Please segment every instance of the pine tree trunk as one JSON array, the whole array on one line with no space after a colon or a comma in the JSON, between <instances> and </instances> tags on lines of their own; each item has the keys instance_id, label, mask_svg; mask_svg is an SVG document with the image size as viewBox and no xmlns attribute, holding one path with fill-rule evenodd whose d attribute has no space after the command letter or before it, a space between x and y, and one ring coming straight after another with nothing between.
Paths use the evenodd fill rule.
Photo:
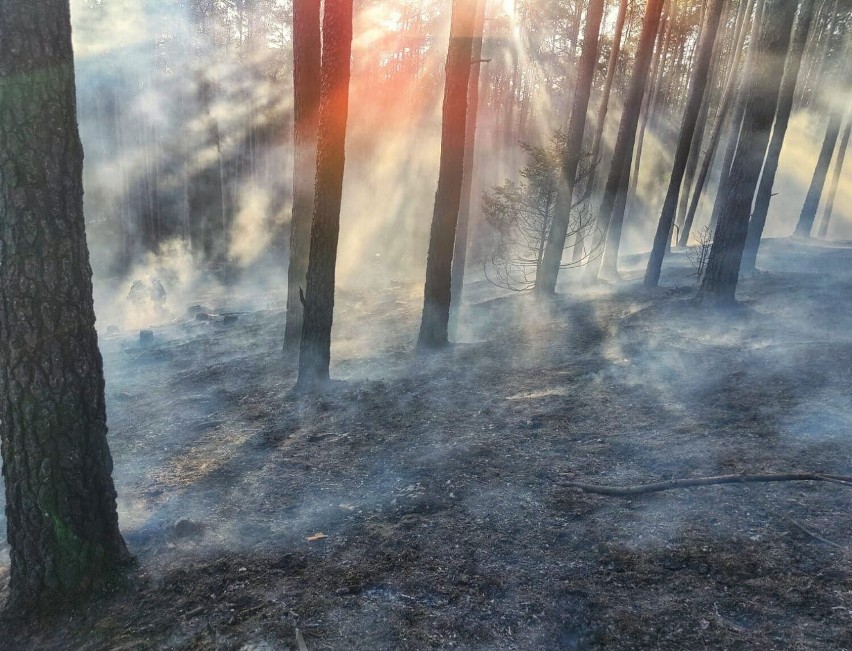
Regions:
<instances>
[{"instance_id":1,"label":"pine tree trunk","mask_svg":"<svg viewBox=\"0 0 852 651\"><path fill-rule=\"evenodd\" d=\"M628 0L620 0L619 11L617 15L612 47L606 69L607 73L599 105L590 158L591 169L586 180L586 194L590 196L593 190L600 156L600 150L608 112L610 95L618 64L621 48L621 43L627 14ZM577 232L572 259L575 263L583 259L588 234L584 232Z\"/></svg>"},{"instance_id":2,"label":"pine tree trunk","mask_svg":"<svg viewBox=\"0 0 852 651\"><path fill-rule=\"evenodd\" d=\"M802 0L799 11L799 17L785 68L772 135L764 164L751 218L740 273L747 276L754 274L757 255L767 217L772 195L772 191L791 114L804 48L807 42L814 10L815 0Z\"/></svg>"},{"instance_id":3,"label":"pine tree trunk","mask_svg":"<svg viewBox=\"0 0 852 651\"><path fill-rule=\"evenodd\" d=\"M8 538L11 549L11 605L65 607L131 560L119 531L110 452L108 447L103 373L95 326L90 265L85 232L82 177L83 153L78 133L69 5L68 0L0 0L0 188L0 358L0 437L4 467Z\"/></svg>"},{"instance_id":4,"label":"pine tree trunk","mask_svg":"<svg viewBox=\"0 0 852 651\"><path fill-rule=\"evenodd\" d=\"M620 0L619 11L617 16L611 52L607 65L607 73L599 105L590 159L593 167L587 180L587 185L592 186L594 182L594 178L600 153L602 139L609 107L609 101L613 83L618 66L618 62L621 51L621 44L628 4L627 0Z\"/></svg>"},{"instance_id":5,"label":"pine tree trunk","mask_svg":"<svg viewBox=\"0 0 852 651\"><path fill-rule=\"evenodd\" d=\"M834 110L830 115L824 139L818 159L800 216L794 234L798 237L810 237L818 209L833 154L840 132L842 117L839 111Z\"/></svg>"},{"instance_id":6,"label":"pine tree trunk","mask_svg":"<svg viewBox=\"0 0 852 651\"><path fill-rule=\"evenodd\" d=\"M345 161L345 145L349 103L353 18L353 0L325 0L322 27L322 59L315 199L310 241L297 386L302 389L309 389L329 379L330 352L335 288L335 276Z\"/></svg>"},{"instance_id":7,"label":"pine tree trunk","mask_svg":"<svg viewBox=\"0 0 852 651\"><path fill-rule=\"evenodd\" d=\"M678 9L676 0L666 0L663 6L662 15L657 37L657 43L655 51L655 59L652 66L651 82L650 86L651 90L648 94L648 101L653 100L650 112L654 112L658 107L659 97L667 95L663 90L665 73L671 64L670 59L673 46L675 21L677 20ZM649 113L646 107L645 114Z\"/></svg>"},{"instance_id":8,"label":"pine tree trunk","mask_svg":"<svg viewBox=\"0 0 852 651\"><path fill-rule=\"evenodd\" d=\"M303 308L300 298L300 290L305 288L309 253L311 226L314 205L316 166L316 154L319 114L321 63L320 0L293 0L293 34L294 128L293 204L290 235L286 318L284 340L285 347L295 347L300 339L302 330Z\"/></svg>"},{"instance_id":9,"label":"pine tree trunk","mask_svg":"<svg viewBox=\"0 0 852 651\"><path fill-rule=\"evenodd\" d=\"M779 91L797 6L787 0L766 0L762 25L755 50L754 71L748 99L745 104L740 142L731 167L730 179L700 292L700 301L721 304L735 303L735 295L752 203L778 102Z\"/></svg>"},{"instance_id":10,"label":"pine tree trunk","mask_svg":"<svg viewBox=\"0 0 852 651\"><path fill-rule=\"evenodd\" d=\"M701 148L707 128L707 124L710 108L713 102L714 92L725 43L724 30L729 17L727 12L731 5L727 4L723 13L720 25L723 31L722 35L717 35L708 75L708 88L705 89L704 96L697 120L680 194L675 224L676 238L682 231L691 196L691 192L695 180ZM745 16L748 0L743 0L740 5L734 29L734 43L739 32L739 28ZM671 233L667 246L667 254L671 249Z\"/></svg>"},{"instance_id":11,"label":"pine tree trunk","mask_svg":"<svg viewBox=\"0 0 852 651\"><path fill-rule=\"evenodd\" d=\"M554 293L568 230L577 171L582 154L582 146L590 95L598 58L598 45L600 28L604 10L605 0L591 0L586 18L586 24L573 105L563 155L562 168L559 181L554 216L547 239L544 255L536 280L535 290L540 294L547 295Z\"/></svg>"},{"instance_id":12,"label":"pine tree trunk","mask_svg":"<svg viewBox=\"0 0 852 651\"><path fill-rule=\"evenodd\" d=\"M752 30L749 49L744 70L739 80L738 88L735 96L728 136L721 168L721 174L710 222L711 231L715 231L716 226L720 217L731 180L730 173L731 167L739 145L743 117L750 90L755 81L754 77L754 60L757 48L753 46L757 41L759 28L768 17L766 11L767 0L759 0L761 4L756 10Z\"/></svg>"},{"instance_id":13,"label":"pine tree trunk","mask_svg":"<svg viewBox=\"0 0 852 651\"><path fill-rule=\"evenodd\" d=\"M598 114L595 123L595 133L592 143L592 152L591 159L593 167L588 179L590 185L594 184L594 175L597 168L597 162L601 152L601 143L606 122L606 116L609 111L609 97L612 91L612 83L615 79L615 74L618 69L618 59L621 53L621 39L624 32L624 23L627 17L627 0L621 0L618 9L618 15L615 20L615 32L612 37L612 49L609 54L609 60L606 65L606 78L598 107Z\"/></svg>"},{"instance_id":14,"label":"pine tree trunk","mask_svg":"<svg viewBox=\"0 0 852 651\"><path fill-rule=\"evenodd\" d=\"M742 59L746 32L747 16L743 21L739 26L735 40L733 57L728 67L729 71L722 96L704 158L697 177L690 202L679 237L678 245L682 247L688 246L689 239L699 203L709 176L728 113L737 93L738 77L737 73Z\"/></svg>"},{"instance_id":15,"label":"pine tree trunk","mask_svg":"<svg viewBox=\"0 0 852 651\"><path fill-rule=\"evenodd\" d=\"M805 74L799 89L798 105L799 109L809 109L811 101L822 83L821 75L826 56L835 37L833 26L837 16L839 4L838 0L822 0L816 20L813 38L809 40L803 62L805 66Z\"/></svg>"},{"instance_id":16,"label":"pine tree trunk","mask_svg":"<svg viewBox=\"0 0 852 651\"><path fill-rule=\"evenodd\" d=\"M681 189L675 222L674 235L678 239L687 213L692 190L695 180L701 148L706 130L710 105L712 101L712 88L705 89L705 96L696 121L696 128L694 132ZM672 233L667 240L667 253L671 251ZM712 79L713 71L716 66L711 65L711 69L708 73Z\"/></svg>"},{"instance_id":17,"label":"pine tree trunk","mask_svg":"<svg viewBox=\"0 0 852 651\"><path fill-rule=\"evenodd\" d=\"M680 193L700 110L704 96L715 42L724 3L723 0L709 0L704 29L701 36L700 49L694 69L686 108L683 118L679 141L675 155L667 193L665 198L644 280L646 286L655 287L659 282L663 262L675 218Z\"/></svg>"},{"instance_id":18,"label":"pine tree trunk","mask_svg":"<svg viewBox=\"0 0 852 651\"><path fill-rule=\"evenodd\" d=\"M631 157L643 97L654 48L655 39L664 0L649 0L647 4L629 88L622 116L609 173L602 197L598 218L599 223L606 226L607 243L597 277L617 277L617 259L624 211L613 211L617 193L622 186L626 187L627 178L622 183L622 175L626 160ZM625 176L629 177L629 167Z\"/></svg>"},{"instance_id":19,"label":"pine tree trunk","mask_svg":"<svg viewBox=\"0 0 852 651\"><path fill-rule=\"evenodd\" d=\"M442 347L448 343L448 325L451 296L451 269L457 222L460 208L464 163L467 93L470 77L475 14L474 0L454 0L452 4L451 32L446 65L446 81L444 97L440 167L430 236L424 293L424 304L417 348L424 349Z\"/></svg>"},{"instance_id":20,"label":"pine tree trunk","mask_svg":"<svg viewBox=\"0 0 852 651\"><path fill-rule=\"evenodd\" d=\"M818 43L819 46L815 53L812 70L811 88L802 107L807 109L823 107L812 107L812 103L815 97L820 105L824 105L826 83L830 83L831 72L838 70L848 69L848 50L844 52L844 43L846 39L846 30L842 27L838 28L838 23L843 16L848 22L849 8L848 2L842 2L835 0L827 16L827 24Z\"/></svg>"},{"instance_id":21,"label":"pine tree trunk","mask_svg":"<svg viewBox=\"0 0 852 651\"><path fill-rule=\"evenodd\" d=\"M451 306L455 312L461 306L465 272L470 218L474 198L472 195L477 124L479 105L479 95L480 75L482 62L483 36L486 6L486 0L475 0L476 4L475 30L471 56L473 64L470 74L468 90L468 104L467 108L463 180L462 187L458 223L454 248L451 275Z\"/></svg>"},{"instance_id":22,"label":"pine tree trunk","mask_svg":"<svg viewBox=\"0 0 852 651\"><path fill-rule=\"evenodd\" d=\"M845 156L850 138L850 131L852 131L852 110L847 116L847 122L840 141L834 171L831 182L822 221L819 228L818 237L822 239L826 238L830 221L832 216L833 208L840 179L845 160Z\"/></svg>"},{"instance_id":23,"label":"pine tree trunk","mask_svg":"<svg viewBox=\"0 0 852 651\"><path fill-rule=\"evenodd\" d=\"M667 54L669 49L671 31L667 31L667 17L664 8L658 35L655 61L652 65L650 77L651 82L645 93L643 106L640 116L640 123L632 166L632 175L627 192L626 206L635 207L636 189L638 185L645 135L649 123L657 125L656 112L666 65ZM666 48L661 47L664 34L666 37Z\"/></svg>"}]
</instances>

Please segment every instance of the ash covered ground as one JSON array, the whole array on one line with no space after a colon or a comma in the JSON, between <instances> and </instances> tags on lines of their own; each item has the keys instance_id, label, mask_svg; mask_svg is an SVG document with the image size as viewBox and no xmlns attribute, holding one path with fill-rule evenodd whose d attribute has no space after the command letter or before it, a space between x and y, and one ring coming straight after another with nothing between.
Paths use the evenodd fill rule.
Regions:
<instances>
[{"instance_id":1,"label":"ash covered ground","mask_svg":"<svg viewBox=\"0 0 852 651\"><path fill-rule=\"evenodd\" d=\"M300 639L308 649L852 649L852 489L831 483L788 483L696 488L627 499L586 494L564 485L569 481L623 485L702 475L796 471L852 474L852 248L776 240L765 243L758 277L741 282L741 307L724 313L694 306L692 271L683 252L673 255L659 292L641 289L642 257L626 259L626 281L613 287L566 291L543 305L524 295L502 295L484 282L471 284L458 332L460 343L437 355L413 353L420 312L419 287L397 284L338 294L332 372L337 381L321 396L292 395L297 358L280 351L284 314L273 299L266 310L241 311L238 299L210 307L213 315L240 312L236 324L187 316L154 330L155 344L142 348L136 331L100 335L106 370L110 432L123 533L139 562L129 581L68 617L31 628L0 631L6 649L297 649ZM8 549L0 548L0 586L8 579Z\"/></svg>"}]
</instances>

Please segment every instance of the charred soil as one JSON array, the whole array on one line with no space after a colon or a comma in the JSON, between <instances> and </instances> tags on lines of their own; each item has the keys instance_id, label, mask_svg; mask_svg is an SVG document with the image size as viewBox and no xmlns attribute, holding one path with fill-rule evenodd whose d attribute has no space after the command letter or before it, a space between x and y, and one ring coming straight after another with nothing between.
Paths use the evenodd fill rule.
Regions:
<instances>
[{"instance_id":1,"label":"charred soil","mask_svg":"<svg viewBox=\"0 0 852 651\"><path fill-rule=\"evenodd\" d=\"M623 485L702 475L791 471L852 474L852 250L778 241L769 242L758 265L766 271L742 283L740 309L722 313L694 305L686 260L674 255L662 282L685 287L647 293L636 278L611 288L559 295L543 303L526 296L496 296L484 285L472 285L455 346L426 356L413 353L420 304L417 287L340 295L331 374L338 379L321 395L292 394L297 359L280 352L284 318L280 310L244 312L236 322L189 321L155 329L155 342L144 349L130 333L103 338L112 447L123 531L139 562L126 588L104 594L62 619L0 630L3 649L297 649L297 636L310 649L849 649L852 641L852 488L810 483L706 487L626 499L585 494L564 485L567 480ZM0 550L0 586L9 577L6 549Z\"/></svg>"}]
</instances>

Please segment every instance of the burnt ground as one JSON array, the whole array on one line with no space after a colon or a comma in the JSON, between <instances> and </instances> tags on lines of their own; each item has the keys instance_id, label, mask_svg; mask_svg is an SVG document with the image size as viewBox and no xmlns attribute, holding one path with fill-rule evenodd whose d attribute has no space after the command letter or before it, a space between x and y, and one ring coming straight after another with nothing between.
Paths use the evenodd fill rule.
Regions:
<instances>
[{"instance_id":1,"label":"burnt ground","mask_svg":"<svg viewBox=\"0 0 852 651\"><path fill-rule=\"evenodd\" d=\"M132 333L103 338L110 423L123 530L139 562L127 585L80 607L70 616L0 631L3 649L297 649L297 628L308 649L852 649L852 489L835 484L801 483L708 487L626 499L585 494L564 485L569 480L622 485L672 478L744 472L811 471L852 475L852 249L770 241L761 260L762 274L741 284L741 307L724 313L695 307L686 257L676 253L660 291L644 292L637 280L641 259L627 260L628 280L612 288L562 294L541 306L527 296L498 296L485 285L473 284L455 347L426 357L412 353L420 313L416 286L339 295L332 374L339 380L322 396L293 396L295 357L278 351L283 316L279 310L244 313L235 325L187 320L156 330L157 344L143 350ZM8 557L1 551L0 583L8 579Z\"/></svg>"}]
</instances>

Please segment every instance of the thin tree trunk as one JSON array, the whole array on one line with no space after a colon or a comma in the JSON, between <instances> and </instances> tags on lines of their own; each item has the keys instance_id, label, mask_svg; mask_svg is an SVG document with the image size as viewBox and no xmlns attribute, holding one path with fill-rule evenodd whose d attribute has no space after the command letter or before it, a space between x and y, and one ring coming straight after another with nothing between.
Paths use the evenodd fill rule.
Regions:
<instances>
[{"instance_id":1,"label":"thin tree trunk","mask_svg":"<svg viewBox=\"0 0 852 651\"><path fill-rule=\"evenodd\" d=\"M685 112L683 120L669 184L646 272L644 282L646 286L657 286L660 277L663 259L665 255L676 213L679 196L702 103L704 96L717 33L724 4L723 0L709 0L706 22L701 36L700 49L694 70Z\"/></svg>"},{"instance_id":2,"label":"thin tree trunk","mask_svg":"<svg viewBox=\"0 0 852 651\"><path fill-rule=\"evenodd\" d=\"M480 76L482 61L483 35L486 7L486 0L475 0L476 4L475 30L471 56L473 64L470 74L468 90L468 102L465 131L464 169L457 231L455 240L451 274L451 308L455 312L461 307L467 254L470 215L474 199L472 195L477 124L479 105L479 94Z\"/></svg>"},{"instance_id":3,"label":"thin tree trunk","mask_svg":"<svg viewBox=\"0 0 852 651\"><path fill-rule=\"evenodd\" d=\"M741 127L746 104L754 81L753 77L754 59L756 48L752 46L757 42L758 31L766 18L766 4L769 0L762 0L760 9L756 11L751 35L749 52L746 59L745 68L740 78L738 89L735 98L729 132L722 163L719 183L710 222L710 228L714 231L719 219L731 180L730 171L739 144Z\"/></svg>"},{"instance_id":4,"label":"thin tree trunk","mask_svg":"<svg viewBox=\"0 0 852 651\"><path fill-rule=\"evenodd\" d=\"M799 11L799 17L785 68L772 135L764 163L750 223L740 273L747 276L754 274L757 255L771 200L772 192L790 117L805 44L807 42L814 11L815 0L802 0Z\"/></svg>"},{"instance_id":5,"label":"thin tree trunk","mask_svg":"<svg viewBox=\"0 0 852 651\"><path fill-rule=\"evenodd\" d=\"M696 121L696 128L694 132L681 189L676 217L674 224L675 237L678 238L684 223L698 166L698 162L706 129L710 105L712 101L712 88L707 88L705 92L705 96ZM670 233L667 242L667 253L671 251L672 237L673 233ZM708 73L711 79L715 65L711 65L711 69Z\"/></svg>"},{"instance_id":6,"label":"thin tree trunk","mask_svg":"<svg viewBox=\"0 0 852 651\"><path fill-rule=\"evenodd\" d=\"M705 89L704 96L697 120L696 127L690 147L690 152L680 195L675 225L678 237L683 228L684 221L687 213L693 185L695 180L701 148L707 128L708 115L713 99L717 75L722 59L725 37L717 36L708 76L709 88ZM742 0L733 32L735 40L745 16L748 0ZM727 12L731 5L726 5L721 23L723 31L729 17ZM667 245L667 252L671 251L671 235Z\"/></svg>"},{"instance_id":7,"label":"thin tree trunk","mask_svg":"<svg viewBox=\"0 0 852 651\"><path fill-rule=\"evenodd\" d=\"M657 29L664 0L648 0L629 88L614 150L613 158L599 211L599 223L606 226L607 244L596 277L617 276L617 260L624 210L617 213L613 210L617 193L623 184L626 188L627 178L622 183L622 175L624 168L624 161L628 159L634 143L638 121L652 57ZM629 171L624 177L629 177Z\"/></svg>"},{"instance_id":8,"label":"thin tree trunk","mask_svg":"<svg viewBox=\"0 0 852 651\"><path fill-rule=\"evenodd\" d=\"M602 92L596 120L596 128L594 134L590 160L593 166L587 181L590 186L593 184L602 142L611 91L618 65L621 48L621 43L628 5L627 0L620 0L619 10L616 21L612 47L607 65L607 74Z\"/></svg>"},{"instance_id":9,"label":"thin tree trunk","mask_svg":"<svg viewBox=\"0 0 852 651\"><path fill-rule=\"evenodd\" d=\"M839 111L833 110L830 116L822 146L809 188L794 234L798 237L810 237L835 147L838 139L842 121L842 117Z\"/></svg>"},{"instance_id":10,"label":"thin tree trunk","mask_svg":"<svg viewBox=\"0 0 852 651\"><path fill-rule=\"evenodd\" d=\"M797 6L787 0L766 0L763 23L755 51L754 72L748 100L745 104L740 145L734 158L730 174L731 180L727 190L699 296L701 301L722 304L734 303L741 260L747 232L752 203L778 102L779 91Z\"/></svg>"},{"instance_id":11,"label":"thin tree trunk","mask_svg":"<svg viewBox=\"0 0 852 651\"><path fill-rule=\"evenodd\" d=\"M841 4L838 0L835 1L827 18L827 25L822 33L823 38L819 39L819 48L815 54L812 70L811 88L805 100L803 108L811 108L811 103L816 95L821 102L825 99L818 96L829 76L829 71L843 65L848 65L848 61L843 61L844 53L842 47L845 35L845 30L837 28L837 23L841 15L848 15L848 3ZM839 51L835 50L835 56L832 56L832 50L840 46ZM835 58L838 54L841 58L840 62Z\"/></svg>"},{"instance_id":12,"label":"thin tree trunk","mask_svg":"<svg viewBox=\"0 0 852 651\"><path fill-rule=\"evenodd\" d=\"M590 158L591 169L586 180L587 195L591 196L599 163L601 144L607 116L611 91L618 65L621 48L621 43L627 12L628 0L620 0L619 11L617 16L611 52L606 69L607 73L598 110ZM583 258L585 246L586 232L577 231L572 261L577 262Z\"/></svg>"},{"instance_id":13,"label":"thin tree trunk","mask_svg":"<svg viewBox=\"0 0 852 651\"><path fill-rule=\"evenodd\" d=\"M448 326L451 297L451 273L453 250L461 199L464 162L467 97L470 75L476 9L473 0L453 0L452 7L451 32L446 65L446 81L444 97L440 167L431 228L424 293L424 304L417 348L424 349L442 347L448 343Z\"/></svg>"},{"instance_id":14,"label":"thin tree trunk","mask_svg":"<svg viewBox=\"0 0 852 651\"><path fill-rule=\"evenodd\" d=\"M669 66L672 49L674 29L677 18L677 0L666 0L664 3L662 16L658 33L655 54L655 61L652 65L651 88L651 94L654 94L650 113L655 113L658 108L659 97L667 95L662 90L665 73ZM646 108L646 116L648 112Z\"/></svg>"},{"instance_id":15,"label":"thin tree trunk","mask_svg":"<svg viewBox=\"0 0 852 651\"><path fill-rule=\"evenodd\" d=\"M0 1L0 206L0 390L0 440L4 465L7 525L11 559L10 606L67 607L131 560L119 530L106 421L103 367L97 339L83 207L83 152L77 126L75 80L68 0Z\"/></svg>"},{"instance_id":16,"label":"thin tree trunk","mask_svg":"<svg viewBox=\"0 0 852 651\"><path fill-rule=\"evenodd\" d=\"M320 95L321 55L320 12L321 0L293 0L293 15L294 143L293 198L289 251L287 302L284 342L285 347L294 347L298 344L302 330L303 308L300 298L300 290L305 287L306 280L315 192L316 158Z\"/></svg>"},{"instance_id":17,"label":"thin tree trunk","mask_svg":"<svg viewBox=\"0 0 852 651\"><path fill-rule=\"evenodd\" d=\"M633 158L632 177L628 189L627 205L634 207L643 150L645 134L649 123L656 124L654 116L665 70L666 56L669 48L671 31L667 35L665 48L661 48L662 39L667 26L665 7L658 35L656 60L652 67L651 82L645 93L643 108L640 117L641 124L639 130Z\"/></svg>"},{"instance_id":18,"label":"thin tree trunk","mask_svg":"<svg viewBox=\"0 0 852 651\"><path fill-rule=\"evenodd\" d=\"M826 238L829 225L832 216L833 208L840 179L845 159L847 148L850 138L850 131L852 131L852 111L850 111L847 117L847 123L841 137L834 169L822 221L818 231L818 237L822 239Z\"/></svg>"},{"instance_id":19,"label":"thin tree trunk","mask_svg":"<svg viewBox=\"0 0 852 651\"><path fill-rule=\"evenodd\" d=\"M325 0L322 27L322 58L316 184L304 305L304 316L300 350L298 387L306 389L329 379L331 332L333 319L335 276L345 161L345 145L348 114L351 67L353 0Z\"/></svg>"},{"instance_id":20,"label":"thin tree trunk","mask_svg":"<svg viewBox=\"0 0 852 651\"><path fill-rule=\"evenodd\" d=\"M737 89L738 71L742 58L746 32L747 16L738 28L734 44L734 50L721 100L703 161L693 189L692 196L679 237L678 246L687 247L699 203L709 176L725 122ZM756 4L763 0L756 0L753 4L757 12Z\"/></svg>"},{"instance_id":21,"label":"thin tree trunk","mask_svg":"<svg viewBox=\"0 0 852 651\"><path fill-rule=\"evenodd\" d=\"M817 16L814 32L814 38L810 39L803 61L806 67L803 82L799 88L798 107L802 109L809 108L810 101L820 82L819 78L827 48L831 38L834 20L837 14L838 0L823 0Z\"/></svg>"},{"instance_id":22,"label":"thin tree trunk","mask_svg":"<svg viewBox=\"0 0 852 651\"><path fill-rule=\"evenodd\" d=\"M599 33L604 10L605 0L591 0L586 17L586 23L573 106L569 124L558 187L554 216L547 239L544 257L536 278L535 290L540 294L554 294L568 230L577 171L582 154L582 146L588 108L598 56Z\"/></svg>"}]
</instances>

